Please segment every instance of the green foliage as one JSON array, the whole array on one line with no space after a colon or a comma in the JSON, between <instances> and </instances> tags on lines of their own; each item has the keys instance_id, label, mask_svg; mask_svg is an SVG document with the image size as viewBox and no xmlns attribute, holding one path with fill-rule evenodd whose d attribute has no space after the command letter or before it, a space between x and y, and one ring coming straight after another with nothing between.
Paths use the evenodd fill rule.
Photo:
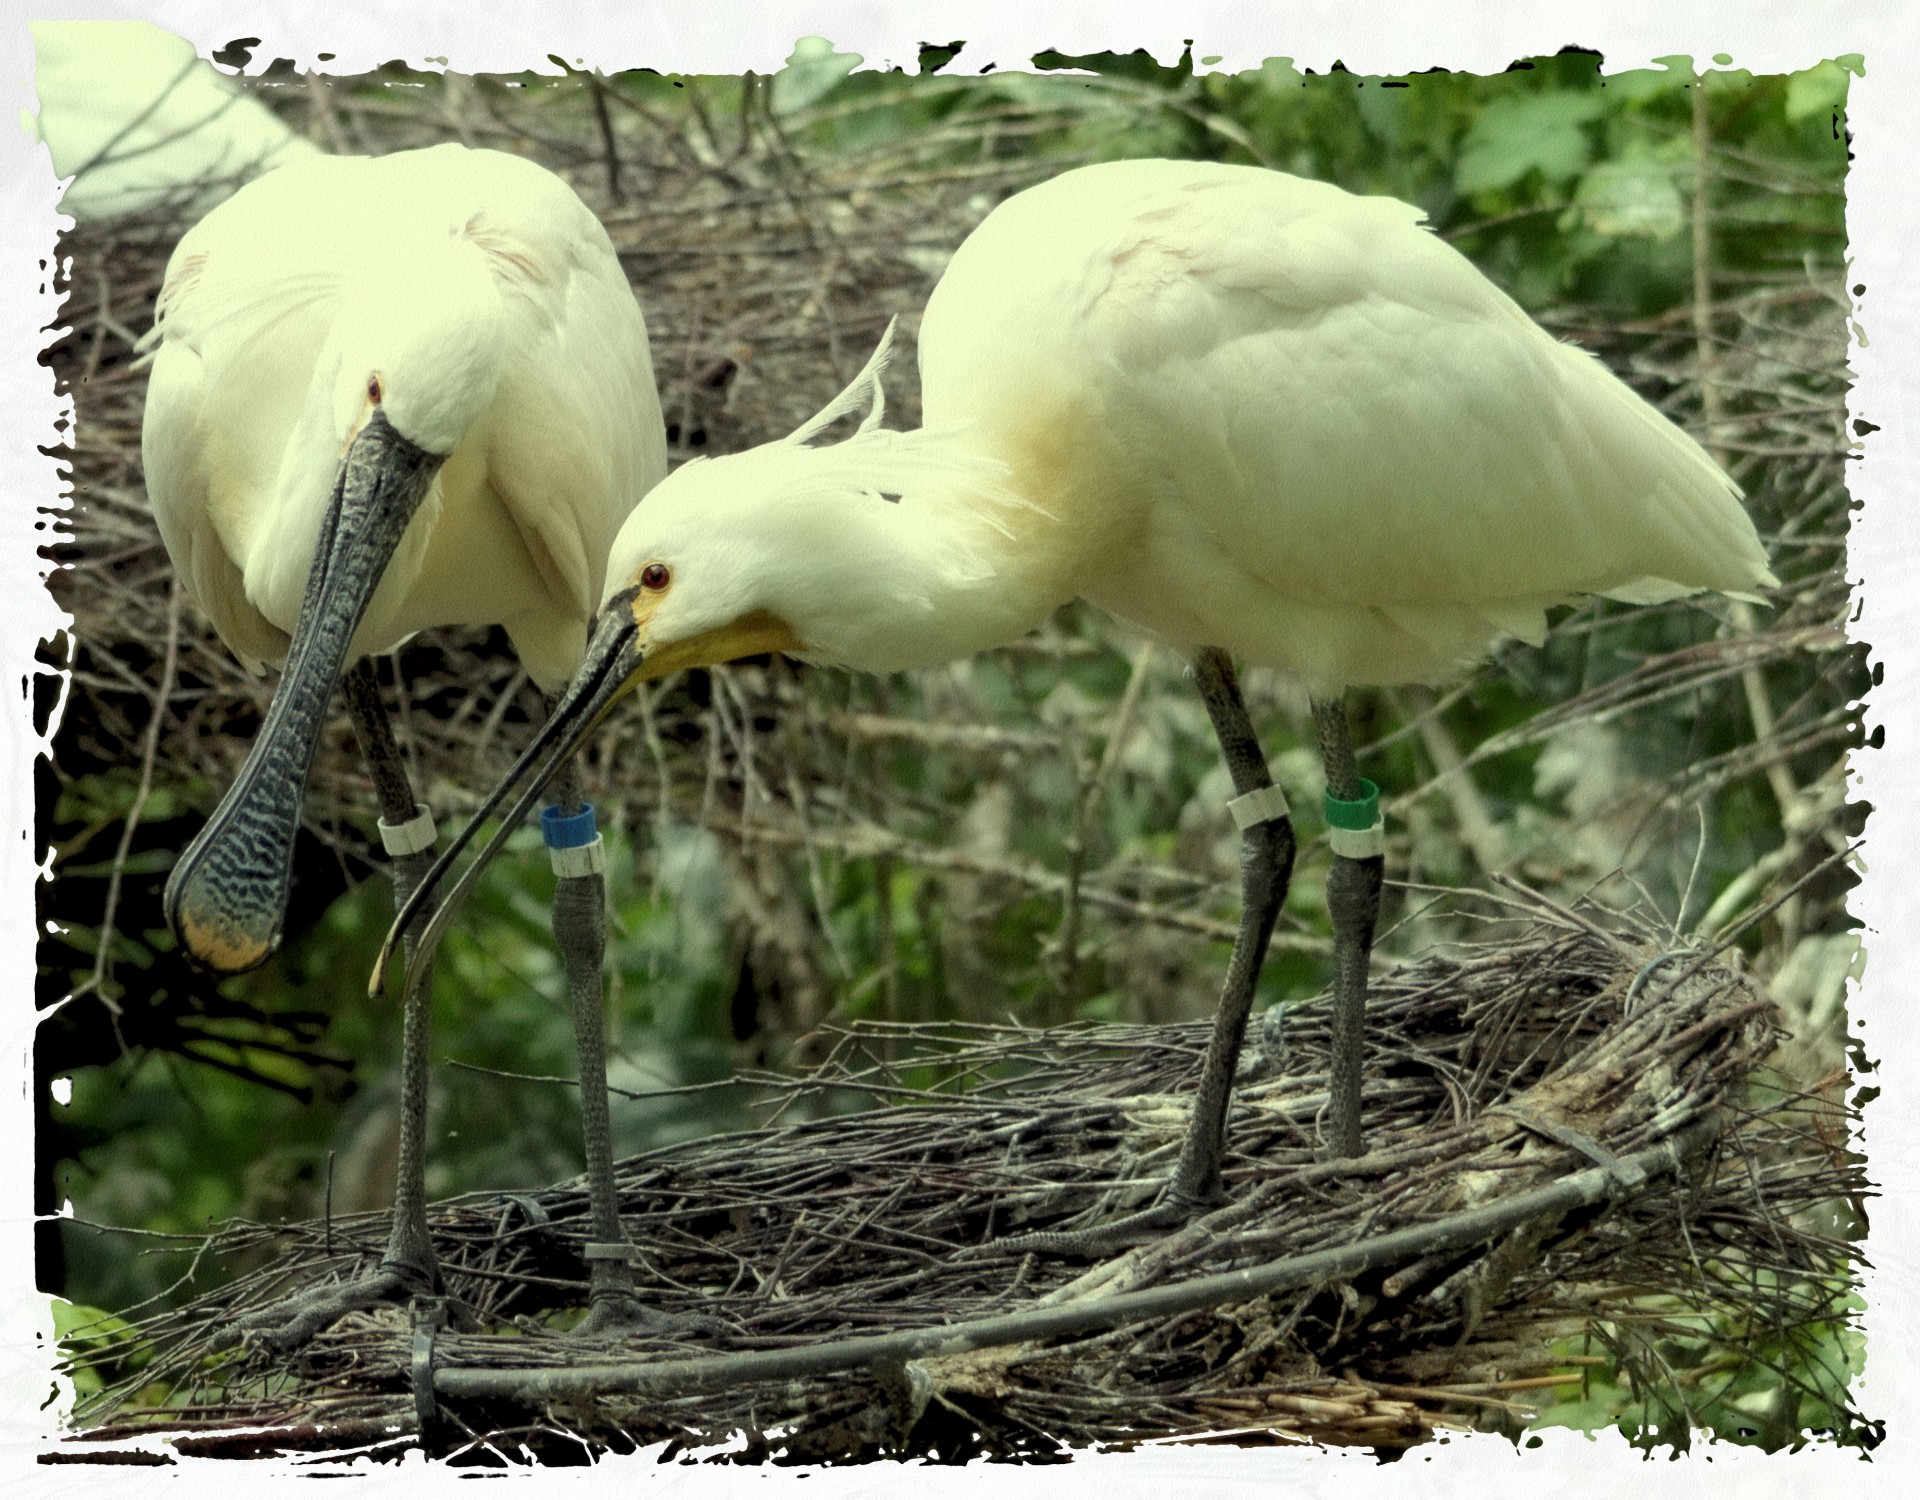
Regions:
<instances>
[{"instance_id":1,"label":"green foliage","mask_svg":"<svg viewBox=\"0 0 1920 1500\"><path fill-rule=\"evenodd\" d=\"M51 1300L55 1337L63 1356L74 1361L77 1367L73 1376L76 1394L82 1397L98 1393L104 1386L106 1377L100 1368L87 1362L88 1358L121 1342L131 1331L127 1321L101 1309L71 1302L62 1297Z\"/></svg>"},{"instance_id":2,"label":"green foliage","mask_svg":"<svg viewBox=\"0 0 1920 1500\"><path fill-rule=\"evenodd\" d=\"M1454 172L1457 191L1470 197L1512 190L1537 173L1543 184L1560 187L1580 177L1590 163L1593 144L1587 127L1605 111L1604 98L1595 91L1560 90L1496 99L1480 113L1466 137Z\"/></svg>"},{"instance_id":3,"label":"green foliage","mask_svg":"<svg viewBox=\"0 0 1920 1500\"><path fill-rule=\"evenodd\" d=\"M1847 1393L1865 1366L1865 1339L1858 1322L1865 1302L1847 1285L1780 1288L1766 1278L1754 1290L1756 1304L1782 1293L1805 1300L1813 1310L1781 1329L1755 1315L1745 1319L1697 1313L1671 1298L1647 1297L1629 1319L1603 1324L1605 1363L1570 1383L1556 1403L1541 1410L1534 1425L1617 1430L1638 1448L1686 1450L1697 1435L1771 1451L1806 1446L1810 1435L1871 1449L1882 1436L1877 1424L1860 1423ZM1590 1354L1589 1341L1568 1353Z\"/></svg>"}]
</instances>

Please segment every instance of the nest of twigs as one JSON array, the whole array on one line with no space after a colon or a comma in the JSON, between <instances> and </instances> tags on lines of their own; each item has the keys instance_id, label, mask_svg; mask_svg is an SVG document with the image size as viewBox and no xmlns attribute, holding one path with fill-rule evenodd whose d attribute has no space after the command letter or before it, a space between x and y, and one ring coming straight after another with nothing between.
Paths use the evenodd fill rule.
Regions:
<instances>
[{"instance_id":1,"label":"nest of twigs","mask_svg":"<svg viewBox=\"0 0 1920 1500\"><path fill-rule=\"evenodd\" d=\"M453 1322L426 1342L419 1307L348 1316L292 1359L253 1349L213 1353L216 1331L295 1289L368 1271L385 1245L384 1215L280 1226L234 1225L183 1251L198 1272L239 1270L231 1284L86 1347L77 1363L107 1384L76 1413L89 1445L165 1436L183 1453L394 1452L416 1444L476 1464L550 1461L667 1442L795 1463L913 1455L1042 1457L1066 1447L1229 1432L1244 1440L1405 1447L1441 1429L1512 1420L1606 1359L1579 1343L1653 1286L1690 1311L1729 1314L1732 1345L1834 1313L1848 1254L1828 1215L1864 1187L1840 1107L1790 1095L1753 1109L1752 1072L1775 1042L1770 1005L1732 968L1607 917L1534 906L1527 931L1398 970L1371 997L1366 1156L1336 1164L1317 1144L1328 1045L1323 1010L1311 1004L1257 1021L1234 1104L1227 1205L1180 1230L1095 1267L994 1246L996 1236L1096 1222L1152 1196L1177 1151L1206 1028L862 1028L838 1033L829 1060L806 1079L768 1085L781 1109L869 1099L871 1107L650 1153L622 1164L623 1213L649 1304L710 1321L681 1340L595 1341L560 1331L586 1300L587 1199L579 1183L531 1195L473 1195L437 1205L431 1219Z\"/></svg>"}]
</instances>

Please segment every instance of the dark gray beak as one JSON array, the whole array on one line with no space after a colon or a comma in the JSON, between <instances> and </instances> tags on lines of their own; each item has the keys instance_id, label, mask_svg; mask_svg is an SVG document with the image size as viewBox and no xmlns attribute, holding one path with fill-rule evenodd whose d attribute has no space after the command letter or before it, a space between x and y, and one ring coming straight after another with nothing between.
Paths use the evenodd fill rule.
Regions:
<instances>
[{"instance_id":1,"label":"dark gray beak","mask_svg":"<svg viewBox=\"0 0 1920 1500\"><path fill-rule=\"evenodd\" d=\"M418 940L409 965L408 983L430 959L458 907L558 771L632 684L639 660L630 591L610 600L597 618L582 664L544 726L421 880L388 931L369 982L369 997L378 997L395 943L418 916L459 853L474 839L479 827L523 779L533 774L494 836L439 905Z\"/></svg>"},{"instance_id":2,"label":"dark gray beak","mask_svg":"<svg viewBox=\"0 0 1920 1500\"><path fill-rule=\"evenodd\" d=\"M290 883L293 844L327 703L342 672L349 644L397 546L445 457L427 453L399 435L377 407L346 452L326 514L285 668L263 726L236 781L203 829L176 864L165 889L166 918L182 947L199 965L223 973L237 973L263 964L279 945Z\"/></svg>"}]
</instances>

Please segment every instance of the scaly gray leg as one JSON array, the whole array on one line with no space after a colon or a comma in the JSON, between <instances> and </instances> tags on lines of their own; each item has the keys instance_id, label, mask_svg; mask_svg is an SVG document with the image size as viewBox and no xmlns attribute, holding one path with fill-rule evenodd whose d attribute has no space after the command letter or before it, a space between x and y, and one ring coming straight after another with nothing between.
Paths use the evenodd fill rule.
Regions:
<instances>
[{"instance_id":1,"label":"scaly gray leg","mask_svg":"<svg viewBox=\"0 0 1920 1500\"><path fill-rule=\"evenodd\" d=\"M728 1325L701 1314L668 1315L647 1307L636 1293L630 1257L633 1249L621 1221L611 1133L604 1022L603 976L606 924L606 894L603 868L584 873L562 873L557 880L553 912L554 933L567 976L576 1032L577 1065L592 1236L587 1256L590 1270L590 1311L576 1331L585 1335L638 1334L675 1336L725 1334ZM553 778L551 809L563 818L577 815L587 807L580 796L577 770L569 763ZM575 861L598 866L600 860Z\"/></svg>"},{"instance_id":2,"label":"scaly gray leg","mask_svg":"<svg viewBox=\"0 0 1920 1500\"><path fill-rule=\"evenodd\" d=\"M1383 887L1384 861L1382 854L1359 852L1378 846L1378 836L1337 829L1329 806L1330 837L1336 846L1326 890L1335 943L1335 968L1331 1022L1330 1101L1330 1147L1335 1158L1362 1154L1361 1098L1368 967ZM1359 778L1352 749L1348 718L1342 699L1314 700L1312 706L1326 772L1328 798L1359 809L1370 801L1377 805L1377 788Z\"/></svg>"},{"instance_id":3,"label":"scaly gray leg","mask_svg":"<svg viewBox=\"0 0 1920 1500\"><path fill-rule=\"evenodd\" d=\"M606 1070L603 982L606 919L605 873L560 874L553 901L553 930L567 978L576 1034L577 1069L592 1228L589 1257L591 1308L582 1332L597 1333L657 1327L663 1319L643 1306L635 1292L626 1234L621 1222L613 1154ZM576 769L570 762L553 778L551 805L565 818L584 811Z\"/></svg>"},{"instance_id":4,"label":"scaly gray leg","mask_svg":"<svg viewBox=\"0 0 1920 1500\"><path fill-rule=\"evenodd\" d=\"M427 1228L424 1171L431 1005L431 969L408 996L403 1009L401 1113L391 1231L378 1271L368 1276L302 1293L238 1319L214 1341L218 1347L250 1339L281 1353L298 1348L345 1313L412 1296L432 1295L438 1288L437 1262ZM420 833L426 810L417 803L369 661L361 660L341 676L349 713L380 802L383 839L411 851L389 855L396 911L402 907L433 862L430 820ZM424 914L403 936L409 961Z\"/></svg>"},{"instance_id":5,"label":"scaly gray leg","mask_svg":"<svg viewBox=\"0 0 1920 1500\"><path fill-rule=\"evenodd\" d=\"M1232 1084L1258 980L1277 917L1286 899L1295 852L1295 836L1243 700L1230 658L1221 650L1206 647L1195 656L1194 675L1233 779L1235 817L1242 826L1241 864L1243 901L1240 925L1221 995L1186 1138L1175 1171L1163 1198L1147 1210L1084 1231L1044 1232L1010 1237L985 1248L1022 1249L1087 1256L1104 1254L1184 1222L1224 1198L1221 1175Z\"/></svg>"}]
</instances>

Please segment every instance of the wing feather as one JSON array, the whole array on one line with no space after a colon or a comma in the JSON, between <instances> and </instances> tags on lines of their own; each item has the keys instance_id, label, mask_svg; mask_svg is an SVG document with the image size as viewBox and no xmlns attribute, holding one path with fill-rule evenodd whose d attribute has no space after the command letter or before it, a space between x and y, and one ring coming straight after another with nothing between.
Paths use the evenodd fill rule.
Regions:
<instances>
[{"instance_id":1,"label":"wing feather","mask_svg":"<svg viewBox=\"0 0 1920 1500\"><path fill-rule=\"evenodd\" d=\"M1001 333L1020 350L989 361L980 334L946 308L922 345L929 417L969 416L982 400L1032 401L1033 392L1008 390L1007 368L1039 369L1053 387L1099 393L1104 430L1151 488L1158 511L1175 507L1250 573L1292 599L1331 606L1454 605L1530 630L1541 603L1581 593L1656 588L1750 590L1774 581L1734 486L1697 445L1585 353L1553 339L1459 254L1424 228L1417 208L1271 172L1195 162L1127 162L1080 170L1008 202L1002 233L978 232L947 272L976 288L1012 283ZM1049 278L1032 267L1032 244L1048 244L1072 270ZM969 398L961 385L1005 394Z\"/></svg>"},{"instance_id":2,"label":"wing feather","mask_svg":"<svg viewBox=\"0 0 1920 1500\"><path fill-rule=\"evenodd\" d=\"M163 349L149 376L142 453L149 504L164 545L189 595L211 621L223 641L251 672L284 656L289 638L271 625L247 599L243 577L219 532L208 499L214 488L203 416L204 370L200 357L189 346L179 342Z\"/></svg>"},{"instance_id":3,"label":"wing feather","mask_svg":"<svg viewBox=\"0 0 1920 1500\"><path fill-rule=\"evenodd\" d=\"M577 199L572 199L571 223L545 218L532 230L544 240L542 265L556 268L549 283L528 296L518 312L518 357L504 376L496 409L504 418L491 432L488 450L489 480L511 514L552 593L577 612L583 627L600 603L607 555L621 523L641 497L666 475L665 437L643 318L603 228ZM531 239L518 224L493 231Z\"/></svg>"},{"instance_id":4,"label":"wing feather","mask_svg":"<svg viewBox=\"0 0 1920 1500\"><path fill-rule=\"evenodd\" d=\"M1113 426L1144 464L1258 575L1297 598L1358 605L1419 602L1496 607L1499 601L1608 591L1659 579L1679 590L1747 589L1773 581L1735 488L1698 446L1586 354L1555 341L1400 205L1344 198L1313 220L1274 223L1238 203L1201 196L1183 222L1183 276L1139 265L1120 275L1094 308L1135 379L1114 385Z\"/></svg>"}]
</instances>

